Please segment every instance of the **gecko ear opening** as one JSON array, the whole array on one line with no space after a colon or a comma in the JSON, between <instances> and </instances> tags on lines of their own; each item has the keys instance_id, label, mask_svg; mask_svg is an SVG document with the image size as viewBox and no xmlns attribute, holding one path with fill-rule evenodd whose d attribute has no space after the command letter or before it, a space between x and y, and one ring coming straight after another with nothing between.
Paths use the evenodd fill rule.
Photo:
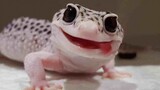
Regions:
<instances>
[{"instance_id":1,"label":"gecko ear opening","mask_svg":"<svg viewBox=\"0 0 160 90\"><path fill-rule=\"evenodd\" d=\"M113 15L107 15L104 20L104 26L107 32L111 33L115 33L116 31L117 25L117 21L118 15L117 17L114 13Z\"/></svg>"},{"instance_id":2,"label":"gecko ear opening","mask_svg":"<svg viewBox=\"0 0 160 90\"><path fill-rule=\"evenodd\" d=\"M63 16L63 20L68 23L72 23L71 22L75 20L73 19L75 19L77 15L77 11L76 8L70 5L68 5L65 11Z\"/></svg>"}]
</instances>

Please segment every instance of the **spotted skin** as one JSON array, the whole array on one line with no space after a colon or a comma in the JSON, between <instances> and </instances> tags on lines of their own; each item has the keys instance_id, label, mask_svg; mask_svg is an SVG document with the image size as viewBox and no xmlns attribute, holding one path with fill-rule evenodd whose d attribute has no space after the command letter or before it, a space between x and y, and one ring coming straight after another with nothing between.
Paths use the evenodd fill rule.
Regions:
<instances>
[{"instance_id":1,"label":"spotted skin","mask_svg":"<svg viewBox=\"0 0 160 90\"><path fill-rule=\"evenodd\" d=\"M51 34L51 23L47 20L40 20L32 18L25 17L21 17L19 18L14 20L4 28L5 29L1 32L0 37L1 42L0 43L0 47L1 53L9 58L16 60L21 61L24 59L25 55L31 52L33 52L37 51L42 50L42 48L46 47L46 45L50 40L49 41Z\"/></svg>"}]
</instances>

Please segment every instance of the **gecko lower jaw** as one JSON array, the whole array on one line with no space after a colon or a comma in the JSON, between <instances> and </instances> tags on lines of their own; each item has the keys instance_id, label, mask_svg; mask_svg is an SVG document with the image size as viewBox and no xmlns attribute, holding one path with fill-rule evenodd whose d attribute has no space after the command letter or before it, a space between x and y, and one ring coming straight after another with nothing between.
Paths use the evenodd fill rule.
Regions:
<instances>
[{"instance_id":1,"label":"gecko lower jaw","mask_svg":"<svg viewBox=\"0 0 160 90\"><path fill-rule=\"evenodd\" d=\"M102 52L107 53L111 51L112 47L111 48L112 41L108 42L98 42L85 39L84 39L77 37L72 36L68 34L62 30L62 31L64 35L69 41L75 45L80 46L78 47L89 49L100 49Z\"/></svg>"}]
</instances>

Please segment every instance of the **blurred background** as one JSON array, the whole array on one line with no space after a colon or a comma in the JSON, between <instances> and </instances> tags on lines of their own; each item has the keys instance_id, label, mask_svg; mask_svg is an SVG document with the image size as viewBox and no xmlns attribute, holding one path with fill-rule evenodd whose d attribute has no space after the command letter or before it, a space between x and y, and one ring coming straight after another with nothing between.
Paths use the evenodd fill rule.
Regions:
<instances>
[{"instance_id":1,"label":"blurred background","mask_svg":"<svg viewBox=\"0 0 160 90\"><path fill-rule=\"evenodd\" d=\"M0 0L0 30L2 30L5 25L10 22L13 18L17 18L21 16L26 16L41 19L47 19L51 21L53 16L55 12L62 8L64 8L66 4L70 2L73 3L77 3L91 9L103 11L110 11L115 13L119 15L119 21L122 25L125 31L125 35L124 42L134 45L142 47L150 47L154 48L154 50L160 51L160 22L159 24L160 18L160 9L159 11L160 5L160 0ZM160 60L159 59L160 55L159 51L158 53L153 52L145 53L147 52L143 53L142 54L141 58L145 59L145 61L139 62L133 62L130 64L144 64L144 62L147 64L160 64ZM124 64L122 60L121 64L126 65L126 60ZM155 59L157 61L152 61ZM143 56L145 55L146 57Z\"/></svg>"}]
</instances>

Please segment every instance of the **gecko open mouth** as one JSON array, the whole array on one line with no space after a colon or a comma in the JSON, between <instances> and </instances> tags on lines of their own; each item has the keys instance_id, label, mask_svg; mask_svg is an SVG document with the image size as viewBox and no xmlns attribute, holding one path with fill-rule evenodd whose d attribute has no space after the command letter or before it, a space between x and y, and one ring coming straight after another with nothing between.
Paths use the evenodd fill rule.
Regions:
<instances>
[{"instance_id":1,"label":"gecko open mouth","mask_svg":"<svg viewBox=\"0 0 160 90\"><path fill-rule=\"evenodd\" d=\"M68 40L74 44L81 47L81 48L92 49L99 49L103 51L104 53L108 53L111 49L111 45L112 41L108 42L98 42L84 39L72 36L68 34L62 30L63 33Z\"/></svg>"}]
</instances>

